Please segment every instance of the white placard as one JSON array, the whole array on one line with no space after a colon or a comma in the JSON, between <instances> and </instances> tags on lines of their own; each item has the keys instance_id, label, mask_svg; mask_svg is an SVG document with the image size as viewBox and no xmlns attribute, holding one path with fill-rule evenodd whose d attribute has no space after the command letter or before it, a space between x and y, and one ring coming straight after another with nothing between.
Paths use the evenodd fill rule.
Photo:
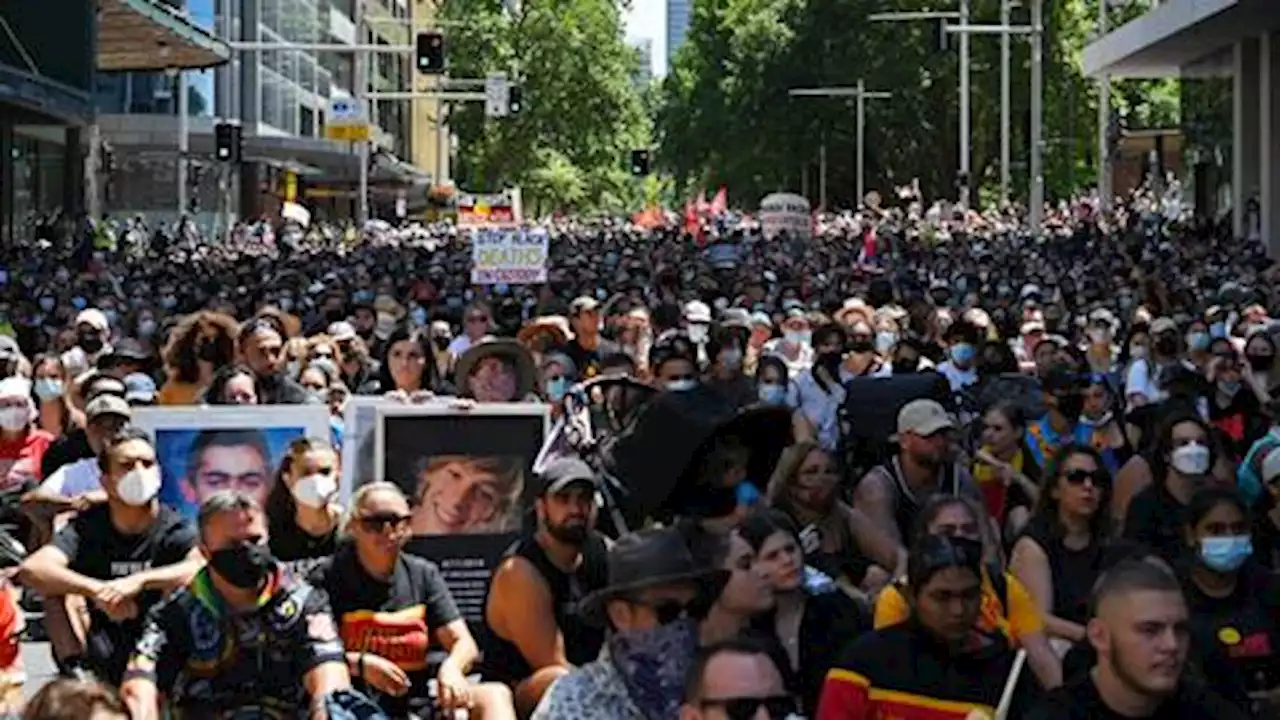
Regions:
<instances>
[{"instance_id":1,"label":"white placard","mask_svg":"<svg viewBox=\"0 0 1280 720\"><path fill-rule=\"evenodd\" d=\"M473 257L471 282L478 285L543 283L547 281L547 261L549 249L549 236L544 228L503 227L492 226L473 229L472 239Z\"/></svg>"}]
</instances>

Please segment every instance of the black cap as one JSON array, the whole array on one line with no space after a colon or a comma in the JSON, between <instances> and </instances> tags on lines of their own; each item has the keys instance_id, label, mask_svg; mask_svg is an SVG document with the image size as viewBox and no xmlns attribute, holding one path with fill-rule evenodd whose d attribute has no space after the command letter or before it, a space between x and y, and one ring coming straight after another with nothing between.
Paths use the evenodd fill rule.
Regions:
<instances>
[{"instance_id":1,"label":"black cap","mask_svg":"<svg viewBox=\"0 0 1280 720\"><path fill-rule=\"evenodd\" d=\"M572 484L580 482L589 484L593 489L598 488L599 484L595 473L584 461L575 457L560 457L548 463L539 476L539 495L544 495L548 493L557 493L565 489Z\"/></svg>"}]
</instances>

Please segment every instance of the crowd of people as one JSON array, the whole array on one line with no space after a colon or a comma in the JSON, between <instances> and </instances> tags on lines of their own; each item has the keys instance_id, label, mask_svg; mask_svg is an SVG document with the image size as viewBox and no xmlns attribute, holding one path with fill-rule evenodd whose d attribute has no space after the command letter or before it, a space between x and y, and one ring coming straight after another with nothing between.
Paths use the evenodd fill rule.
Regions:
<instances>
[{"instance_id":1,"label":"crowd of people","mask_svg":"<svg viewBox=\"0 0 1280 720\"><path fill-rule=\"evenodd\" d=\"M888 718L1248 718L1280 713L1280 397L1274 268L1259 244L1141 198L1105 214L1086 202L1060 207L1036 238L1013 215L908 206L820 216L811 237L767 236L751 217L721 217L696 233L611 220L551 219L547 283L473 286L468 229L447 225L354 228L245 225L213 243L188 226L152 233L136 220L78 235L51 223L4 251L0 297L0 487L21 489L15 530L31 552L11 572L0 623L12 646L4 676L11 710L20 704L22 607L38 606L62 676L28 704L27 716L230 717L434 717L461 708L477 719L718 720ZM338 501L345 404L355 395L402 403L547 403L554 415L582 380L628 376L689 407L785 413L784 450L761 468L759 448L743 438L717 436L656 522L612 538L603 531L607 482L594 458L561 455L537 468L530 519L493 573L480 625L464 619L434 559L406 552L420 498L375 477L359 477L347 503ZM158 500L161 467L154 440L131 422L139 406L306 405L328 407L331 433L291 443L262 494L235 478L217 478L191 521ZM867 428L872 385L878 403L893 401L892 418Z\"/></svg>"}]
</instances>

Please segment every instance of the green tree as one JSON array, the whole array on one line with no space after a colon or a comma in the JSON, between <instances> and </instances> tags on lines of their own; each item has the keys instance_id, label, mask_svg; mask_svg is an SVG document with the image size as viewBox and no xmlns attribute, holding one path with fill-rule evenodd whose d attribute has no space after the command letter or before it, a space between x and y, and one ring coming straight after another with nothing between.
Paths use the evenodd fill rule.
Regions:
<instances>
[{"instance_id":1,"label":"green tree","mask_svg":"<svg viewBox=\"0 0 1280 720\"><path fill-rule=\"evenodd\" d=\"M634 204L641 194L640 183L627 174L624 164L628 149L647 146L652 132L639 89L631 82L639 55L623 41L621 12L614 0L551 0L524 3L520 16L511 19L503 13L501 0L443 0L442 15L449 27L450 74L456 77L482 77L491 72L505 72L524 89L524 106L518 116L488 120L480 103L454 106L448 123L459 138L458 176L464 188L487 191L506 185L521 185L532 207L553 207L566 210L619 212Z\"/></svg>"}]
</instances>

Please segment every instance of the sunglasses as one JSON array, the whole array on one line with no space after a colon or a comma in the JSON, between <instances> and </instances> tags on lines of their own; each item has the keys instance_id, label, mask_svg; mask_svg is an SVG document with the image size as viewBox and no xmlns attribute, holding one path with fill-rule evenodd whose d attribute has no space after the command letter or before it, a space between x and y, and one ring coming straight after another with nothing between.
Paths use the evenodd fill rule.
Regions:
<instances>
[{"instance_id":1,"label":"sunglasses","mask_svg":"<svg viewBox=\"0 0 1280 720\"><path fill-rule=\"evenodd\" d=\"M1066 473L1064 478L1068 484L1075 486L1082 486L1087 480L1095 488L1107 487L1110 483L1110 479L1107 473L1101 469L1089 471L1091 470L1076 469Z\"/></svg>"},{"instance_id":2,"label":"sunglasses","mask_svg":"<svg viewBox=\"0 0 1280 720\"><path fill-rule=\"evenodd\" d=\"M665 600L654 602L633 598L630 602L636 605L649 608L654 614L660 625L666 625L686 617L689 613L688 604L673 600Z\"/></svg>"},{"instance_id":3,"label":"sunglasses","mask_svg":"<svg viewBox=\"0 0 1280 720\"><path fill-rule=\"evenodd\" d=\"M725 716L731 720L753 720L762 706L768 717L775 720L782 720L795 714L797 710L796 702L792 697L785 695L757 697L721 698L702 700L699 704L704 709L711 707L720 707L724 712Z\"/></svg>"},{"instance_id":4,"label":"sunglasses","mask_svg":"<svg viewBox=\"0 0 1280 720\"><path fill-rule=\"evenodd\" d=\"M406 525L410 521L410 516L393 513L373 513L359 518L361 525L367 530L371 532L382 532L389 526L398 529Z\"/></svg>"}]
</instances>

